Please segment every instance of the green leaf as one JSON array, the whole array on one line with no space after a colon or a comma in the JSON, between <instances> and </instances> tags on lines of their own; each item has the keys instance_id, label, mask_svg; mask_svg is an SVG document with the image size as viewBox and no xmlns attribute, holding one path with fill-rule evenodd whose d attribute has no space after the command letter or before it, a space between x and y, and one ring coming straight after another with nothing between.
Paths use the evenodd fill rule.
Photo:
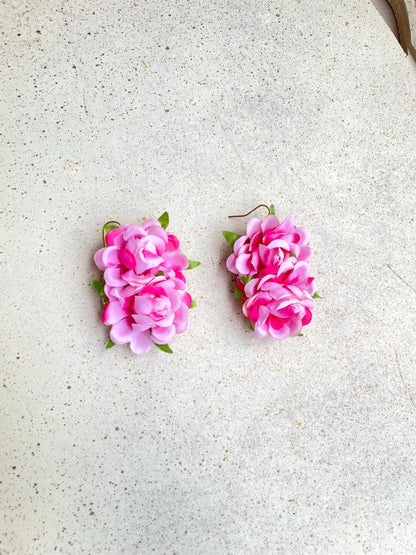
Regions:
<instances>
[{"instance_id":1,"label":"green leaf","mask_svg":"<svg viewBox=\"0 0 416 555\"><path fill-rule=\"evenodd\" d=\"M189 307L189 309L191 309L197 307L197 304L193 299Z\"/></svg>"},{"instance_id":2,"label":"green leaf","mask_svg":"<svg viewBox=\"0 0 416 555\"><path fill-rule=\"evenodd\" d=\"M164 276L164 272L160 270L156 273L155 277Z\"/></svg>"},{"instance_id":3,"label":"green leaf","mask_svg":"<svg viewBox=\"0 0 416 555\"><path fill-rule=\"evenodd\" d=\"M165 229L168 227L169 223L169 217L168 212L164 212L158 219L159 222L161 226Z\"/></svg>"},{"instance_id":4,"label":"green leaf","mask_svg":"<svg viewBox=\"0 0 416 555\"><path fill-rule=\"evenodd\" d=\"M319 298L319 299L323 298L317 293L314 293L312 296L313 299Z\"/></svg>"},{"instance_id":5,"label":"green leaf","mask_svg":"<svg viewBox=\"0 0 416 555\"><path fill-rule=\"evenodd\" d=\"M110 339L109 339L107 344L106 345L106 349L108 349L114 346L116 344Z\"/></svg>"},{"instance_id":6,"label":"green leaf","mask_svg":"<svg viewBox=\"0 0 416 555\"><path fill-rule=\"evenodd\" d=\"M296 257L295 253L292 252L290 255L290 257Z\"/></svg>"},{"instance_id":7,"label":"green leaf","mask_svg":"<svg viewBox=\"0 0 416 555\"><path fill-rule=\"evenodd\" d=\"M239 280L245 284L246 284L251 280L254 278L249 276L244 276L240 275L238 277Z\"/></svg>"},{"instance_id":8,"label":"green leaf","mask_svg":"<svg viewBox=\"0 0 416 555\"><path fill-rule=\"evenodd\" d=\"M243 295L243 292L239 289L238 288L236 284L235 287L234 292L236 299L241 299Z\"/></svg>"},{"instance_id":9,"label":"green leaf","mask_svg":"<svg viewBox=\"0 0 416 555\"><path fill-rule=\"evenodd\" d=\"M231 247L233 247L235 242L238 241L236 240L242 236L228 231L222 231L222 233L227 242L229 243Z\"/></svg>"},{"instance_id":10,"label":"green leaf","mask_svg":"<svg viewBox=\"0 0 416 555\"><path fill-rule=\"evenodd\" d=\"M170 349L169 345L165 344L161 345L156 343L153 344L162 351L168 353L172 353L174 352Z\"/></svg>"},{"instance_id":11,"label":"green leaf","mask_svg":"<svg viewBox=\"0 0 416 555\"><path fill-rule=\"evenodd\" d=\"M269 209L269 211L271 215L275 215L275 209L273 204L272 204Z\"/></svg>"},{"instance_id":12,"label":"green leaf","mask_svg":"<svg viewBox=\"0 0 416 555\"><path fill-rule=\"evenodd\" d=\"M195 261L191 260L189 262L188 268L187 266L186 270L190 270L195 268L199 266L201 263L199 261Z\"/></svg>"},{"instance_id":13,"label":"green leaf","mask_svg":"<svg viewBox=\"0 0 416 555\"><path fill-rule=\"evenodd\" d=\"M249 323L249 329L252 331L254 331L254 328L250 320Z\"/></svg>"},{"instance_id":14,"label":"green leaf","mask_svg":"<svg viewBox=\"0 0 416 555\"><path fill-rule=\"evenodd\" d=\"M104 282L99 281L95 280L92 280L91 283L94 288L101 296L105 296L104 289Z\"/></svg>"},{"instance_id":15,"label":"green leaf","mask_svg":"<svg viewBox=\"0 0 416 555\"><path fill-rule=\"evenodd\" d=\"M304 334L300 333L298 335L299 337L303 337Z\"/></svg>"}]
</instances>

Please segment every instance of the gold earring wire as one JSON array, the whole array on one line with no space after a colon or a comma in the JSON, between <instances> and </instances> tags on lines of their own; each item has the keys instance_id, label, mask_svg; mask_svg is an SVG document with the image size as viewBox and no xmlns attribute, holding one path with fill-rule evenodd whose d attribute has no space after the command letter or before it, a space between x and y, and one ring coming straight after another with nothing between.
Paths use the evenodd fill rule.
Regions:
<instances>
[{"instance_id":1,"label":"gold earring wire","mask_svg":"<svg viewBox=\"0 0 416 555\"><path fill-rule=\"evenodd\" d=\"M227 217L232 218L239 218L248 216L250 214L259 208L263 207L267 209L268 211L268 215L270 215L271 214L270 209L267 205L264 204L260 204L247 213L242 215L232 215Z\"/></svg>"},{"instance_id":2,"label":"gold earring wire","mask_svg":"<svg viewBox=\"0 0 416 555\"><path fill-rule=\"evenodd\" d=\"M107 247L107 245L105 237L106 237L105 228L110 224L117 224L118 226L122 225L118 222L113 220L109 220L111 221L106 222L103 226L102 230L103 240L104 247Z\"/></svg>"}]
</instances>

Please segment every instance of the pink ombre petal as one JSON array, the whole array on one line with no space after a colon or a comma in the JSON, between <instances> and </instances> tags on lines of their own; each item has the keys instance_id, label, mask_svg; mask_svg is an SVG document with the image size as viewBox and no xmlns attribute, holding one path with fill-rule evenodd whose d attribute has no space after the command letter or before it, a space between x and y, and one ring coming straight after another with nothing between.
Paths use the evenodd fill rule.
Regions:
<instances>
[{"instance_id":1,"label":"pink ombre petal","mask_svg":"<svg viewBox=\"0 0 416 555\"><path fill-rule=\"evenodd\" d=\"M136 225L127 225L123 235L126 242L127 242L132 238L140 239L141 238L146 236L147 234L143 227L143 225L138 226Z\"/></svg>"},{"instance_id":2,"label":"pink ombre petal","mask_svg":"<svg viewBox=\"0 0 416 555\"><path fill-rule=\"evenodd\" d=\"M298 260L308 262L312 259L313 255L313 250L309 247L301 247L297 256Z\"/></svg>"},{"instance_id":3,"label":"pink ombre petal","mask_svg":"<svg viewBox=\"0 0 416 555\"><path fill-rule=\"evenodd\" d=\"M305 314L302 320L302 325L305 326L310 323L310 322L312 319L312 311L309 309L311 308L305 308Z\"/></svg>"},{"instance_id":4,"label":"pink ombre petal","mask_svg":"<svg viewBox=\"0 0 416 555\"><path fill-rule=\"evenodd\" d=\"M307 282L309 268L307 263L302 261L297 262L290 275L288 282L295 285L300 285Z\"/></svg>"},{"instance_id":5,"label":"pink ombre petal","mask_svg":"<svg viewBox=\"0 0 416 555\"><path fill-rule=\"evenodd\" d=\"M157 320L155 318L155 325L157 325L160 327L168 327L172 325L174 321L175 317L175 314L172 312L166 316Z\"/></svg>"},{"instance_id":6,"label":"pink ombre petal","mask_svg":"<svg viewBox=\"0 0 416 555\"><path fill-rule=\"evenodd\" d=\"M153 342L149 330L143 331L139 329L134 323L132 327L133 328L132 335L130 341L130 347L132 351L136 354L145 354L150 351L153 346Z\"/></svg>"},{"instance_id":7,"label":"pink ombre petal","mask_svg":"<svg viewBox=\"0 0 416 555\"><path fill-rule=\"evenodd\" d=\"M115 246L119 247L124 246L123 231L129 226L124 225L110 231L105 237L106 242L108 246Z\"/></svg>"},{"instance_id":8,"label":"pink ombre petal","mask_svg":"<svg viewBox=\"0 0 416 555\"><path fill-rule=\"evenodd\" d=\"M110 286L106 284L104 286L104 292L107 297L109 300L110 301L117 300L119 299L118 292L122 289L120 288L113 288Z\"/></svg>"},{"instance_id":9,"label":"pink ombre petal","mask_svg":"<svg viewBox=\"0 0 416 555\"><path fill-rule=\"evenodd\" d=\"M105 266L108 267L115 267L120 265L119 254L119 248L115 246L110 246L106 248L105 248L103 253L102 254L102 260Z\"/></svg>"},{"instance_id":10,"label":"pink ombre petal","mask_svg":"<svg viewBox=\"0 0 416 555\"><path fill-rule=\"evenodd\" d=\"M185 270L189 266L189 262L186 256L181 253L181 252L177 250L175 251L166 251L163 255L163 264L177 271Z\"/></svg>"},{"instance_id":11,"label":"pink ombre petal","mask_svg":"<svg viewBox=\"0 0 416 555\"><path fill-rule=\"evenodd\" d=\"M263 305L260 305L258 311L258 324L261 326L263 326L267 320L269 316L269 311L267 307Z\"/></svg>"},{"instance_id":12,"label":"pink ombre petal","mask_svg":"<svg viewBox=\"0 0 416 555\"><path fill-rule=\"evenodd\" d=\"M289 251L290 249L288 242L282 239L276 239L272 241L267 245L268 249L275 249L279 248Z\"/></svg>"},{"instance_id":13,"label":"pink ombre petal","mask_svg":"<svg viewBox=\"0 0 416 555\"><path fill-rule=\"evenodd\" d=\"M299 237L297 242L302 246L306 246L309 241L309 233L307 229L303 227L295 227L295 231L298 235Z\"/></svg>"},{"instance_id":14,"label":"pink ombre petal","mask_svg":"<svg viewBox=\"0 0 416 555\"><path fill-rule=\"evenodd\" d=\"M168 241L166 246L166 250L178 250L180 245L178 238L174 235L172 234L168 234Z\"/></svg>"},{"instance_id":15,"label":"pink ombre petal","mask_svg":"<svg viewBox=\"0 0 416 555\"><path fill-rule=\"evenodd\" d=\"M297 318L298 317L299 309L299 305L294 305L292 304L273 312L275 313L272 315L283 319Z\"/></svg>"},{"instance_id":16,"label":"pink ombre petal","mask_svg":"<svg viewBox=\"0 0 416 555\"><path fill-rule=\"evenodd\" d=\"M263 234L279 226L279 222L276 216L274 215L270 215L265 218L261 224L261 228L263 232Z\"/></svg>"},{"instance_id":17,"label":"pink ombre petal","mask_svg":"<svg viewBox=\"0 0 416 555\"><path fill-rule=\"evenodd\" d=\"M154 268L160 265L166 260L157 254L152 252L149 250L144 250L140 252L139 256L141 261L145 264L147 268Z\"/></svg>"},{"instance_id":18,"label":"pink ombre petal","mask_svg":"<svg viewBox=\"0 0 416 555\"><path fill-rule=\"evenodd\" d=\"M226 264L227 268L231 273L238 274L238 269L237 271L236 265L237 255L233 253L227 259Z\"/></svg>"},{"instance_id":19,"label":"pink ombre petal","mask_svg":"<svg viewBox=\"0 0 416 555\"><path fill-rule=\"evenodd\" d=\"M150 300L147 298L143 296L137 296L134 300L133 307L134 305L134 310L135 314L147 315L151 312L152 308L152 304Z\"/></svg>"},{"instance_id":20,"label":"pink ombre petal","mask_svg":"<svg viewBox=\"0 0 416 555\"><path fill-rule=\"evenodd\" d=\"M261 325L257 322L255 322L254 325L254 331L257 337L262 338L268 337L269 333L268 325L266 324ZM253 325L253 320L252 323Z\"/></svg>"},{"instance_id":21,"label":"pink ombre petal","mask_svg":"<svg viewBox=\"0 0 416 555\"><path fill-rule=\"evenodd\" d=\"M289 332L289 336L298 336L302 329L302 323L301 319L293 319L288 322Z\"/></svg>"},{"instance_id":22,"label":"pink ombre petal","mask_svg":"<svg viewBox=\"0 0 416 555\"><path fill-rule=\"evenodd\" d=\"M253 272L254 274L258 272L260 265L260 258L259 253L257 248L252 254L251 263L251 264L253 268Z\"/></svg>"},{"instance_id":23,"label":"pink ombre petal","mask_svg":"<svg viewBox=\"0 0 416 555\"><path fill-rule=\"evenodd\" d=\"M272 254L266 245L260 244L258 248L258 252L260 261L262 265L267 267L272 261Z\"/></svg>"},{"instance_id":24,"label":"pink ombre petal","mask_svg":"<svg viewBox=\"0 0 416 555\"><path fill-rule=\"evenodd\" d=\"M124 318L118 322L113 325L110 331L110 337L112 341L116 344L124 344L130 342L131 337L132 333L132 327L129 318Z\"/></svg>"},{"instance_id":25,"label":"pink ombre petal","mask_svg":"<svg viewBox=\"0 0 416 555\"><path fill-rule=\"evenodd\" d=\"M136 259L132 252L131 252L127 249L123 248L118 251L118 256L120 263L129 269L134 269L136 265Z\"/></svg>"},{"instance_id":26,"label":"pink ombre petal","mask_svg":"<svg viewBox=\"0 0 416 555\"><path fill-rule=\"evenodd\" d=\"M156 325L154 321L150 316L141 314L134 314L132 315L134 322L133 326L134 325L135 325L137 330L143 331L153 327Z\"/></svg>"},{"instance_id":27,"label":"pink ombre petal","mask_svg":"<svg viewBox=\"0 0 416 555\"><path fill-rule=\"evenodd\" d=\"M170 342L176 334L176 329L174 325L167 327L161 327L155 326L152 330L152 337L154 341L159 344L166 344Z\"/></svg>"},{"instance_id":28,"label":"pink ombre petal","mask_svg":"<svg viewBox=\"0 0 416 555\"><path fill-rule=\"evenodd\" d=\"M236 260L236 268L239 275L243 275L247 276L251 273L252 267L250 263L251 257L251 255L247 254L242 254L244 255L239 255Z\"/></svg>"},{"instance_id":29,"label":"pink ombre petal","mask_svg":"<svg viewBox=\"0 0 416 555\"><path fill-rule=\"evenodd\" d=\"M149 219L142 223L140 227L144 230L146 230L146 231L153 227L161 227L161 229L163 229L160 224L159 221L153 219Z\"/></svg>"},{"instance_id":30,"label":"pink ombre petal","mask_svg":"<svg viewBox=\"0 0 416 555\"><path fill-rule=\"evenodd\" d=\"M260 219L256 218L252 218L248 221L247 226L247 235L251 238L253 235L261 230L261 223Z\"/></svg>"},{"instance_id":31,"label":"pink ombre petal","mask_svg":"<svg viewBox=\"0 0 416 555\"><path fill-rule=\"evenodd\" d=\"M176 311L175 315L174 322L173 322L175 326L177 334L182 333L187 329L188 323L188 312L189 314L188 307L184 304L182 304L180 308Z\"/></svg>"},{"instance_id":32,"label":"pink ombre petal","mask_svg":"<svg viewBox=\"0 0 416 555\"><path fill-rule=\"evenodd\" d=\"M121 273L121 269L119 268L107 268L104 272L104 279L107 284L113 287L121 287L127 285L126 281L122 278Z\"/></svg>"},{"instance_id":33,"label":"pink ombre petal","mask_svg":"<svg viewBox=\"0 0 416 555\"><path fill-rule=\"evenodd\" d=\"M293 217L289 216L281 223L278 229L279 234L288 234L293 232L295 226L294 225Z\"/></svg>"},{"instance_id":34,"label":"pink ombre petal","mask_svg":"<svg viewBox=\"0 0 416 555\"><path fill-rule=\"evenodd\" d=\"M100 248L94 255L94 261L96 265L99 269L104 271L106 267L102 259L102 256L106 248Z\"/></svg>"},{"instance_id":35,"label":"pink ombre petal","mask_svg":"<svg viewBox=\"0 0 416 555\"><path fill-rule=\"evenodd\" d=\"M184 292L184 294L182 296L182 302L189 308L192 303L192 298L190 294L186 292Z\"/></svg>"},{"instance_id":36,"label":"pink ombre petal","mask_svg":"<svg viewBox=\"0 0 416 555\"><path fill-rule=\"evenodd\" d=\"M171 310L174 312L178 309L182 301L180 296L176 289L168 289L167 291L166 289L166 294L171 304Z\"/></svg>"},{"instance_id":37,"label":"pink ombre petal","mask_svg":"<svg viewBox=\"0 0 416 555\"><path fill-rule=\"evenodd\" d=\"M252 252L258 247L262 240L262 235L260 231L258 231L251 237L250 242L250 249Z\"/></svg>"},{"instance_id":38,"label":"pink ombre petal","mask_svg":"<svg viewBox=\"0 0 416 555\"><path fill-rule=\"evenodd\" d=\"M285 320L281 320L273 317L271 317L269 321L269 332L271 336L275 339L282 340L290 335L290 327L285 322Z\"/></svg>"},{"instance_id":39,"label":"pink ombre petal","mask_svg":"<svg viewBox=\"0 0 416 555\"><path fill-rule=\"evenodd\" d=\"M247 235L244 235L240 237L235 241L233 249L235 254L241 254L240 251L244 246L249 247L248 242L246 246L246 241L247 243L248 239ZM245 249L245 253L247 250L248 249Z\"/></svg>"},{"instance_id":40,"label":"pink ombre petal","mask_svg":"<svg viewBox=\"0 0 416 555\"><path fill-rule=\"evenodd\" d=\"M128 311L121 307L120 303L116 301L108 303L103 313L102 319L105 325L112 325L118 322L122 319L126 317L129 313Z\"/></svg>"},{"instance_id":41,"label":"pink ombre petal","mask_svg":"<svg viewBox=\"0 0 416 555\"><path fill-rule=\"evenodd\" d=\"M168 241L168 235L164 228L159 225L161 224L153 226L152 226L147 230L148 234L163 240L163 243L166 245Z\"/></svg>"}]
</instances>

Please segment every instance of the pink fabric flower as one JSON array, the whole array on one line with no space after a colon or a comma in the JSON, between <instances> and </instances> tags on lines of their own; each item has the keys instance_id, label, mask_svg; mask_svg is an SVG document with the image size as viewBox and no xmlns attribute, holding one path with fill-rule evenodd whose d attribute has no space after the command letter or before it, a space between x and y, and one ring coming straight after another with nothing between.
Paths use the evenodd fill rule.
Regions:
<instances>
[{"instance_id":1,"label":"pink fabric flower","mask_svg":"<svg viewBox=\"0 0 416 555\"><path fill-rule=\"evenodd\" d=\"M274 214L270 214L262 221L254 217L248 221L246 234L240 237L233 243L234 233L223 232L225 238L233 247L233 253L227 258L227 269L237 275L235 293L237 298L241 299L243 313L250 321L257 336L261 338L268 336L279 339L300 334L301 328L311 321L314 304L314 279L310 277L308 264L314 252L307 246L309 237L306 228L294 226L293 217L288 217L281 224Z\"/></svg>"},{"instance_id":2,"label":"pink fabric flower","mask_svg":"<svg viewBox=\"0 0 416 555\"><path fill-rule=\"evenodd\" d=\"M154 343L162 345L166 344L178 333L186 331L188 320L188 310L192 300L190 296L185 290L185 283L182 279L163 275L152 278L141 290L139 294L128 297L123 303L118 300L113 300L108 303L103 315L103 323L111 326L110 337L115 344L121 344L130 343L131 350L137 354L145 354L151 349Z\"/></svg>"},{"instance_id":3,"label":"pink fabric flower","mask_svg":"<svg viewBox=\"0 0 416 555\"><path fill-rule=\"evenodd\" d=\"M303 326L308 324L311 320L314 303L312 296L314 292L314 279L308 276L308 265L303 261L298 261L291 256L279 266L268 266L262 270L257 277L249 281L244 287L245 299L243 306L243 312L250 320L258 337L262 338L270 335L276 339L282 339L299 334Z\"/></svg>"},{"instance_id":4,"label":"pink fabric flower","mask_svg":"<svg viewBox=\"0 0 416 555\"><path fill-rule=\"evenodd\" d=\"M246 276L254 276L264 268L272 265L278 266L292 255L298 260L308 262L312 257L312 251L307 245L309 237L306 228L294 226L293 217L289 217L280 224L275 215L269 215L262 221L256 218L250 219L247 225L247 234L238 238L234 245L234 252L227 258L227 268L234 274Z\"/></svg>"},{"instance_id":5,"label":"pink fabric flower","mask_svg":"<svg viewBox=\"0 0 416 555\"><path fill-rule=\"evenodd\" d=\"M102 319L106 325L111 326L110 337L113 343L118 344L130 343L131 350L138 354L146 354L154 344L165 345L177 334L186 331L188 319L188 310L193 300L185 290L186 281L182 272L188 267L189 261L179 249L179 241L175 235L168 234L157 220L148 220L140 225L123 225L110 231L106 236L107 247L99 249L94 256L95 263L104 273L104 292L108 300Z\"/></svg>"},{"instance_id":6,"label":"pink fabric flower","mask_svg":"<svg viewBox=\"0 0 416 555\"><path fill-rule=\"evenodd\" d=\"M188 259L179 251L179 242L176 236L167 233L157 220L148 220L139 226L126 224L110 231L106 236L107 246L97 251L94 257L95 262L99 269L104 270L105 290L106 295L110 301L117 299L121 301L137 293L160 271L166 271L169 276L185 279L181 273L188 265Z\"/></svg>"}]
</instances>

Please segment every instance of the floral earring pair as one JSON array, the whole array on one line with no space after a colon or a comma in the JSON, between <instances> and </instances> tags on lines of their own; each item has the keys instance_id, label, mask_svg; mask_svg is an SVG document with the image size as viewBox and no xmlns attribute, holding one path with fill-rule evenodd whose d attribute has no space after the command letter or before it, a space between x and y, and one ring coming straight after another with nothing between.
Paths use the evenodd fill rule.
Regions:
<instances>
[{"instance_id":1,"label":"floral earring pair","mask_svg":"<svg viewBox=\"0 0 416 555\"><path fill-rule=\"evenodd\" d=\"M92 285L100 294L105 307L102 319L105 324L111 327L107 348L120 344L129 343L132 351L137 354L146 354L154 345L165 352L172 353L169 344L176 334L184 333L188 324L188 311L196 305L187 291L184 271L200 266L198 261L189 261L179 248L179 241L176 236L167 232L169 217L166 211L158 220L146 220L141 225L120 224L114 221L107 222L103 227L103 247L95 253L94 260L98 268L103 271L103 281L92 280ZM227 269L236 275L235 296L241 300L243 313L250 320L250 326L259 338L269 336L279 339L300 334L301 329L311 321L314 300L314 280L309 275L308 263L312 256L312 251L307 244L308 234L304 228L294 226L291 216L280 224L272 206L259 205L246 215L229 217L243 217L263 206L268 209L269 215L262 221L254 217L248 221L246 235L223 231L224 237L233 248L233 253L227 258Z\"/></svg>"}]
</instances>

